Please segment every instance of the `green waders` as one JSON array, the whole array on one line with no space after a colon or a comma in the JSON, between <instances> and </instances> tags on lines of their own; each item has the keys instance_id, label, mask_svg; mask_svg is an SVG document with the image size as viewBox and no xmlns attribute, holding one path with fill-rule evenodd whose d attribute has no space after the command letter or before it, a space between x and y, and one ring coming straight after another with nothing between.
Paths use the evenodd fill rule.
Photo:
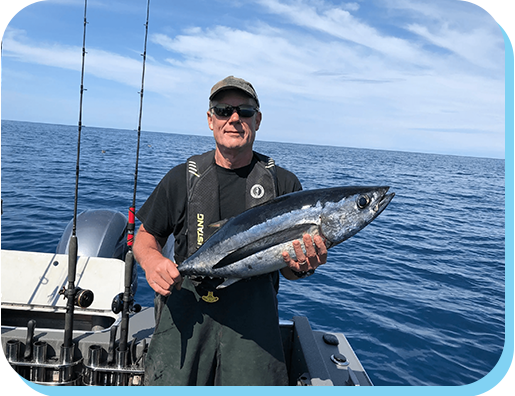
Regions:
<instances>
[{"instance_id":1,"label":"green waders","mask_svg":"<svg viewBox=\"0 0 515 396\"><path fill-rule=\"evenodd\" d=\"M224 289L209 292L200 287L196 288L189 279L185 278L180 292L174 289L162 309L159 322L153 335L145 362L145 385L221 385L225 386L238 385L289 385L278 321L276 292L270 275L264 275L246 280L240 281Z\"/></svg>"}]
</instances>

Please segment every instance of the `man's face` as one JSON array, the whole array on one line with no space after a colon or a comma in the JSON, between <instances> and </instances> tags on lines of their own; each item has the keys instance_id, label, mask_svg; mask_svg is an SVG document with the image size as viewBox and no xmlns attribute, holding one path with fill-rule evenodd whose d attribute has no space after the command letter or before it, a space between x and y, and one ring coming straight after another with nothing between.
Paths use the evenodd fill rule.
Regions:
<instances>
[{"instance_id":1,"label":"man's face","mask_svg":"<svg viewBox=\"0 0 515 396\"><path fill-rule=\"evenodd\" d=\"M223 149L235 150L239 152L251 150L255 139L256 132L259 128L262 116L260 112L256 112L252 117L242 117L235 111L228 117L222 117L208 111L208 124L213 133L217 146ZM232 106L247 105L255 106L255 101L241 92L228 90L230 91L220 93L212 104L227 104Z\"/></svg>"}]
</instances>

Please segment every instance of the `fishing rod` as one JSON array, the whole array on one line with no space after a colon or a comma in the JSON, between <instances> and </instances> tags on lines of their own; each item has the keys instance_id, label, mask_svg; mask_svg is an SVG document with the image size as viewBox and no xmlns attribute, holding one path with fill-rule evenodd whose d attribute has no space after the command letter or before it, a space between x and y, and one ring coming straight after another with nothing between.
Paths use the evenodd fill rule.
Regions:
<instances>
[{"instance_id":1,"label":"fishing rod","mask_svg":"<svg viewBox=\"0 0 515 396\"><path fill-rule=\"evenodd\" d=\"M65 318L64 340L61 359L65 362L69 363L73 357L73 325L74 309L75 305L86 309L93 302L93 293L88 290L82 290L75 287L75 281L77 266L78 244L76 232L77 218L78 190L80 154L80 148L82 125L82 114L84 86L85 57L86 53L85 46L86 39L87 11L87 0L85 0L84 13L83 46L82 44L82 63L80 93L77 154L76 165L75 189L74 210L72 234L70 238L68 250L68 288L64 289L60 292L67 300Z\"/></svg>"},{"instance_id":2,"label":"fishing rod","mask_svg":"<svg viewBox=\"0 0 515 396\"><path fill-rule=\"evenodd\" d=\"M145 29L144 50L142 55L143 59L142 74L140 96L139 116L137 132L137 142L136 159L134 177L133 199L128 214L127 241L128 251L125 258L125 287L123 295L123 301L122 318L120 326L120 338L119 351L123 353L127 351L129 315L131 311L138 311L142 308L137 304L133 307L133 299L131 291L131 286L133 274L134 258L132 249L134 240L135 222L135 212L138 172L141 132L141 128L143 105L146 60L149 16L150 0L147 0L147 7Z\"/></svg>"}]
</instances>

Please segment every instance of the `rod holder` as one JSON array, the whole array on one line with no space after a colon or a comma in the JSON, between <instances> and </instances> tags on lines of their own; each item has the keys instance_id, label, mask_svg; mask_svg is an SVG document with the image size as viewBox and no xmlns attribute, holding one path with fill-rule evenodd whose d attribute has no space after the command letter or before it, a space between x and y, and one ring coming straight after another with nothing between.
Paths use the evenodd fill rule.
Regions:
<instances>
[{"instance_id":1,"label":"rod holder","mask_svg":"<svg viewBox=\"0 0 515 396\"><path fill-rule=\"evenodd\" d=\"M6 342L6 356L9 363L15 363L19 362L20 356L20 352L21 344L19 340L17 339L11 339Z\"/></svg>"},{"instance_id":2,"label":"rod holder","mask_svg":"<svg viewBox=\"0 0 515 396\"><path fill-rule=\"evenodd\" d=\"M100 363L102 351L102 347L99 345L91 345L88 350L88 360L89 368L87 369L85 381L86 385L93 386L99 385L99 379L100 373L94 369L100 367Z\"/></svg>"},{"instance_id":3,"label":"rod holder","mask_svg":"<svg viewBox=\"0 0 515 396\"><path fill-rule=\"evenodd\" d=\"M34 351L34 361L35 365L31 367L31 380L38 382L45 382L46 378L46 368L41 366L45 364L47 360L47 350L48 346L47 342L43 341L37 341L33 343Z\"/></svg>"},{"instance_id":4,"label":"rod holder","mask_svg":"<svg viewBox=\"0 0 515 396\"><path fill-rule=\"evenodd\" d=\"M116 368L119 369L126 369L127 367L128 355L128 351L126 350L123 351L118 348L116 348ZM121 371L117 373L115 381L115 385L120 386L128 385L127 384L128 378L128 374L122 371Z\"/></svg>"},{"instance_id":5,"label":"rod holder","mask_svg":"<svg viewBox=\"0 0 515 396\"><path fill-rule=\"evenodd\" d=\"M72 365L73 361L73 357L74 345L68 346L61 345L61 352L60 359L63 366L59 372L59 382L64 383L72 381L73 371L73 367Z\"/></svg>"}]
</instances>

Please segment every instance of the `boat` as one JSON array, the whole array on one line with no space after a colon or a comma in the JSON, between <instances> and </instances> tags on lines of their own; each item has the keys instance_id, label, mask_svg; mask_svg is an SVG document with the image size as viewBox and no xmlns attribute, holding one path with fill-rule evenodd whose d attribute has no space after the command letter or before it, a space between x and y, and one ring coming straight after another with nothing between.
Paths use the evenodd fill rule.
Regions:
<instances>
[{"instance_id":1,"label":"boat","mask_svg":"<svg viewBox=\"0 0 515 396\"><path fill-rule=\"evenodd\" d=\"M145 381L145 359L155 326L154 307L141 307L134 302L137 280L131 248L134 231L135 194L138 167L136 162L134 197L128 220L122 213L108 209L92 209L77 215L77 202L79 159L77 155L74 217L65 229L54 253L1 250L1 341L6 358L10 365L21 377L36 384L54 386L74 385L79 386L142 386ZM307 317L297 316L288 321L281 321L280 326L290 385L337 386L371 386L371 381L343 333L313 331ZM81 105L79 119L78 148L80 144L84 66L87 0L85 0L81 87ZM140 123L138 127L138 154L144 77L140 94ZM144 76L148 27L148 1L143 72ZM173 257L170 240L163 249L167 257Z\"/></svg>"},{"instance_id":2,"label":"boat","mask_svg":"<svg viewBox=\"0 0 515 396\"><path fill-rule=\"evenodd\" d=\"M73 343L71 350L63 346L66 311L66 303L63 290L66 286L69 256L67 251L70 232L70 224L64 231L55 254L5 250L1 251L2 274L1 329L2 346L7 360L13 369L26 380L42 385L143 386L145 356L154 332L154 307L141 307L133 303L129 318L128 337L131 341L123 351L119 348L121 339L120 330L125 280L124 241L128 221L122 213L109 210L88 210L77 216L77 235L79 242L79 257L77 261L77 294L74 314ZM336 386L371 386L372 382L344 334L340 332L323 332L313 330L307 317L299 316L279 322L289 376L289 385ZM137 282L133 277L132 286L134 292ZM87 307L84 301L91 302Z\"/></svg>"}]
</instances>

